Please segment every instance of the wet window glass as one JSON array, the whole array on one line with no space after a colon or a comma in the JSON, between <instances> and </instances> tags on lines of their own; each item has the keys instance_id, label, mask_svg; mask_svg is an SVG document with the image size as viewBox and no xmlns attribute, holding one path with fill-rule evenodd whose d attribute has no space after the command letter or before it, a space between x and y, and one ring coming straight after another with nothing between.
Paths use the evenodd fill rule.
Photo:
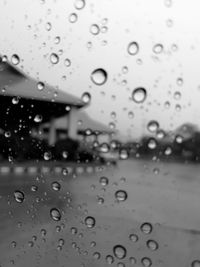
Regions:
<instances>
[{"instance_id":1,"label":"wet window glass","mask_svg":"<svg viewBox=\"0 0 200 267\"><path fill-rule=\"evenodd\" d=\"M200 41L199 0L70 0L0 0L0 7L0 142L0 267L58 267L104 267L109 266L126 267L130 266L147 267L200 267L200 107L199 103L200 93Z\"/></svg>"}]
</instances>

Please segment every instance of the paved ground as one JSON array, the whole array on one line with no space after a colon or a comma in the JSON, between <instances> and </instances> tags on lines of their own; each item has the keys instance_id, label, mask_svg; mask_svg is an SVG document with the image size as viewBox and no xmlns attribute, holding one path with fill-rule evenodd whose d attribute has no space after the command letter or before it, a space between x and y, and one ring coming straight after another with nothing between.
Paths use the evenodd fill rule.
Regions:
<instances>
[{"instance_id":1,"label":"paved ground","mask_svg":"<svg viewBox=\"0 0 200 267\"><path fill-rule=\"evenodd\" d=\"M2 172L0 176L0 267L14 266L31 267L71 266L102 267L107 266L114 260L111 266L123 267L120 262L128 266L147 266L152 262L152 266L177 267L197 267L198 265L191 266L192 262L200 257L200 165L187 165L176 163L155 163L148 161L120 161L118 166L105 168L86 165L78 167L74 165L71 173L56 171L49 172L48 168L42 173L28 172L24 173L19 169L12 173ZM54 221L50 215L51 208L57 208L61 215L61 221ZM127 199L123 201L117 201L115 193L119 190L124 190L127 194ZM24 202L18 203L14 197L14 193L17 189L24 193ZM142 229L142 225L146 222L150 223L152 230L148 235ZM55 181L61 185L60 191L54 191L51 184ZM88 228L86 221L90 227L92 220L85 221L87 217L95 218L95 224L93 228ZM108 185L101 184L99 180L103 176L108 178ZM118 259L113 249L117 245L124 247L119 249ZM123 259L123 248L126 252ZM119 195L123 200L123 192ZM148 242L150 239L157 242ZM149 223L145 228L148 230Z\"/></svg>"}]
</instances>

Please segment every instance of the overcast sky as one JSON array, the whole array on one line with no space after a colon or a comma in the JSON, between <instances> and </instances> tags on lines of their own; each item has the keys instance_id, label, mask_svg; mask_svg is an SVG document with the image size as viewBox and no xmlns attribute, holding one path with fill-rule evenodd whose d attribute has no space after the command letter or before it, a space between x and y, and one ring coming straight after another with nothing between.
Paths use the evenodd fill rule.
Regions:
<instances>
[{"instance_id":1,"label":"overcast sky","mask_svg":"<svg viewBox=\"0 0 200 267\"><path fill-rule=\"evenodd\" d=\"M200 23L199 16L200 0L173 0L170 4L170 0L85 0L85 5L81 10L81 0L22 0L18 1L8 0L1 0L0 5L1 14L0 19L1 32L0 37L0 54L7 54L9 61L14 53L21 57L18 66L31 76L40 80L45 81L79 97L85 92L89 92L91 96L91 104L88 110L90 116L107 124L116 120L116 126L122 134L136 137L144 133L149 120L157 120L162 128L167 130L175 128L183 122L191 122L200 125L200 73ZM103 85L96 85L91 79L91 73L97 68L103 68L108 75L107 80ZM148 95L142 104L134 102L132 98L132 91L138 87L144 87ZM139 50L135 55L130 55L127 49L130 42L137 42ZM56 53L59 57L58 63L52 65L50 53ZM73 23L69 22L76 17L69 17L73 13L77 13L77 20ZM71 66L65 66L65 59L70 59ZM158 47L154 48L155 44L162 44L163 50ZM91 28L92 24L98 24L100 33L96 27ZM128 116L128 112L133 112L135 116ZM112 111L116 113L116 118L111 116ZM123 69L124 65L128 68L128 73ZM176 81L181 78L183 83Z\"/></svg>"}]
</instances>

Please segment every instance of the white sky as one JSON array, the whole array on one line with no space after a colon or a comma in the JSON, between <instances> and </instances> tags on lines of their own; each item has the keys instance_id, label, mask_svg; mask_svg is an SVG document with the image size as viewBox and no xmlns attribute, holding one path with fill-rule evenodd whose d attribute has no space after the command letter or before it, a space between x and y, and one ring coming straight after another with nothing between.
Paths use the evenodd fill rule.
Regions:
<instances>
[{"instance_id":1,"label":"white sky","mask_svg":"<svg viewBox=\"0 0 200 267\"><path fill-rule=\"evenodd\" d=\"M90 116L107 124L113 120L109 113L116 112L116 126L122 134L127 134L128 129L131 129L131 136L136 137L143 133L149 120L158 120L161 127L167 130L173 129L184 122L191 122L200 125L200 91L198 87L200 83L200 21L199 16L200 0L172 0L172 7L167 7L164 0L87 0L84 9L78 11L74 6L75 0L46 0L44 4L39 0L0 0L0 7L1 12L0 21L0 53L8 55L9 60L13 54L18 54L21 60L19 66L27 73L33 77L59 87L64 90L79 97L86 91L91 93L92 99L88 112ZM104 68L108 74L108 81L103 86L96 86L90 79L91 72L97 68ZM137 104L130 100L133 89L139 86L145 87L147 91L147 98L143 105ZM108 31L97 35L91 35L90 26L95 23L102 27L103 18L109 19L107 23ZM134 40L139 44L139 53L131 57L127 52L127 45ZM62 50L58 64L52 65L49 58L52 52L57 53ZM161 43L164 47L164 51L157 55L153 53L152 48L157 43ZM69 22L68 17L73 12L77 13L79 19L73 24ZM183 86L178 86L176 81L178 77L182 77L184 81ZM71 67L66 67L63 63L66 58L71 59ZM181 100L174 99L174 93L177 91L181 92ZM122 66L127 66L129 70L127 74L122 73ZM128 111L134 111L134 119L128 118ZM46 25L49 21L53 28L47 32ZM167 26L167 19L174 21L172 27ZM61 40L59 44L55 44L55 36L59 36ZM164 105L166 101L170 101L170 106L167 110ZM176 103L181 105L180 112L175 109ZM173 52L172 45L178 45L178 50ZM92 41L92 48L88 50L87 43ZM142 59L142 65L138 64L138 59ZM122 84L123 79L127 81L126 85ZM103 45L104 39L108 44ZM65 74L66 79L62 79Z\"/></svg>"}]
</instances>

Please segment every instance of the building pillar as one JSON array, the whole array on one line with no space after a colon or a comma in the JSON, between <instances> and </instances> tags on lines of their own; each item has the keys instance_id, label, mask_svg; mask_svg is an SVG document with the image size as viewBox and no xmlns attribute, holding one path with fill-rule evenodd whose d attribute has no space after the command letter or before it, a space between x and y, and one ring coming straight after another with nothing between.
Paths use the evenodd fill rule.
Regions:
<instances>
[{"instance_id":1,"label":"building pillar","mask_svg":"<svg viewBox=\"0 0 200 267\"><path fill-rule=\"evenodd\" d=\"M49 127L48 143L51 147L52 146L55 145L56 141L56 125L55 121L56 123L55 119L51 119Z\"/></svg>"},{"instance_id":2,"label":"building pillar","mask_svg":"<svg viewBox=\"0 0 200 267\"><path fill-rule=\"evenodd\" d=\"M68 115L68 137L72 139L77 140L77 119L78 109L75 107L71 107L71 108Z\"/></svg>"}]
</instances>

